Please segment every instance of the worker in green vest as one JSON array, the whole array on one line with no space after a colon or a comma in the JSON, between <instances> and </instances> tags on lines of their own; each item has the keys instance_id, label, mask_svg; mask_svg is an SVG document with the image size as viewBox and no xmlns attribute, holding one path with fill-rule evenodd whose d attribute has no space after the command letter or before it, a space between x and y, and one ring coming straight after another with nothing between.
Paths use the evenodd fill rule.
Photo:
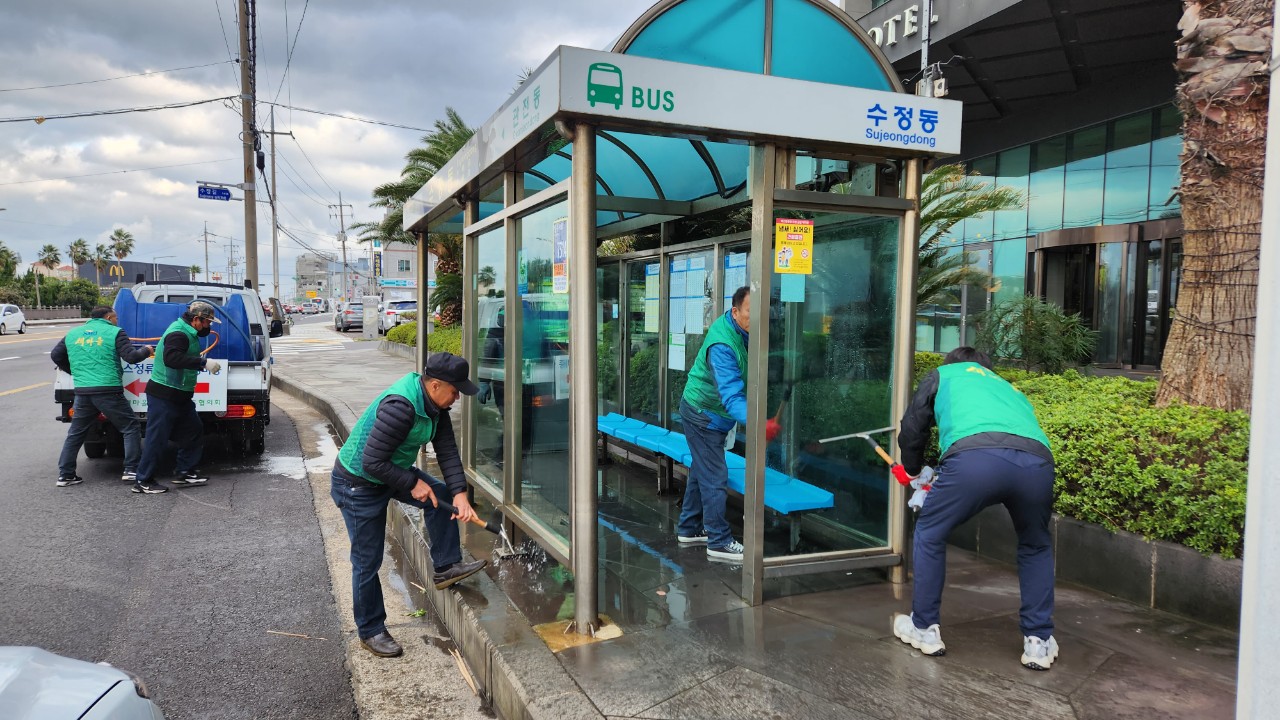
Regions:
<instances>
[{"instance_id":1,"label":"worker in green vest","mask_svg":"<svg viewBox=\"0 0 1280 720\"><path fill-rule=\"evenodd\" d=\"M751 308L750 288L744 285L734 292L730 308L710 326L689 372L679 407L684 433L690 447L691 461L677 531L677 540L680 545L706 544L708 558L739 563L743 558L743 545L734 539L725 516L728 475L725 456L725 447L729 432L738 424L746 424L747 402L745 391L748 331ZM782 428L771 419L766 427L766 439L771 442Z\"/></svg>"},{"instance_id":2,"label":"worker in green vest","mask_svg":"<svg viewBox=\"0 0 1280 720\"><path fill-rule=\"evenodd\" d=\"M443 590L485 568L487 560L463 562L457 520L468 522L477 517L471 504L449 410L461 394L474 395L480 390L471 380L466 359L444 352L428 354L421 374L412 372L399 379L368 406L343 444L331 475L331 497L343 515L351 546L353 612L361 645L378 657L397 657L403 649L388 631L379 571L384 553L388 502L394 499L424 509L423 520L429 536L435 589ZM420 448L431 442L444 485L415 466ZM436 492L446 490L455 513L438 508Z\"/></svg>"},{"instance_id":3,"label":"worker in green vest","mask_svg":"<svg viewBox=\"0 0 1280 720\"><path fill-rule=\"evenodd\" d=\"M141 452L140 423L123 392L123 362L131 364L142 362L153 355L152 348L147 346L135 347L128 335L116 325L116 313L109 307L99 306L92 309L88 322L68 333L50 352L51 359L60 370L72 375L76 387L70 427L59 460L58 488L82 483L83 479L76 474L77 457L87 435L101 413L124 436L124 479L130 481L135 479Z\"/></svg>"},{"instance_id":4,"label":"worker in green vest","mask_svg":"<svg viewBox=\"0 0 1280 720\"><path fill-rule=\"evenodd\" d=\"M1020 628L1023 639L1022 665L1032 670L1049 670L1059 651L1053 635L1054 563L1049 525L1053 505L1054 457L1028 399L995 372L989 356L971 347L962 347L947 353L941 366L923 378L901 422L899 436L902 464L909 476L920 474L931 428L938 428L941 461L916 522L913 547L914 582L911 615L895 615L893 625L895 636L926 654L936 656L946 653L939 629L941 597L945 579L946 543L951 531L990 505L1003 504L1011 516L1018 539L1017 562L1021 593Z\"/></svg>"},{"instance_id":5,"label":"worker in green vest","mask_svg":"<svg viewBox=\"0 0 1280 720\"><path fill-rule=\"evenodd\" d=\"M147 403L146 445L132 491L136 493L156 494L166 492L168 488L155 480L159 462L170 439L179 443L176 472L171 481L177 487L205 485L209 478L196 469L203 452L203 425L193 401L198 375L205 371L216 376L221 370L221 363L201 354L201 340L211 333L214 324L219 324L214 307L209 302L195 301L189 305L186 311L167 328L156 348L155 360L151 378L146 387Z\"/></svg>"}]
</instances>

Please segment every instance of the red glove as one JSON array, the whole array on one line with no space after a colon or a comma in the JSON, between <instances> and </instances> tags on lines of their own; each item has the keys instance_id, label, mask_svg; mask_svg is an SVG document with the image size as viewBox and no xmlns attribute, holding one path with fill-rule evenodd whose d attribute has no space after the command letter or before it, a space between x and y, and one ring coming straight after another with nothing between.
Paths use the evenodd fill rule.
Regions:
<instances>
[{"instance_id":1,"label":"red glove","mask_svg":"<svg viewBox=\"0 0 1280 720\"><path fill-rule=\"evenodd\" d=\"M779 422L773 419L769 419L766 424L766 432L765 434L767 442L773 442L782 431L782 427Z\"/></svg>"},{"instance_id":2,"label":"red glove","mask_svg":"<svg viewBox=\"0 0 1280 720\"><path fill-rule=\"evenodd\" d=\"M901 464L895 464L891 466L891 471L896 480L903 486L909 486L911 482L912 478Z\"/></svg>"}]
</instances>

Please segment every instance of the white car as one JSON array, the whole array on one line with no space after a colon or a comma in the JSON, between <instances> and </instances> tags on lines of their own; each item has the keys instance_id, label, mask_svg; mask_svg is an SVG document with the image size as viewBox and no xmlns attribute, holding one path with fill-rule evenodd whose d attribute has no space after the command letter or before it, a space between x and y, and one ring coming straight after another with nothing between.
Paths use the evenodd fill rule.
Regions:
<instances>
[{"instance_id":1,"label":"white car","mask_svg":"<svg viewBox=\"0 0 1280 720\"><path fill-rule=\"evenodd\" d=\"M4 717L18 720L54 718L77 718L97 720L164 720L163 712L150 700L150 694L144 682L136 676L104 663L97 664L59 656L37 648L8 646L0 648L0 710L4 710Z\"/></svg>"},{"instance_id":2,"label":"white car","mask_svg":"<svg viewBox=\"0 0 1280 720\"><path fill-rule=\"evenodd\" d=\"M378 318L378 331L383 334L406 321L401 318L401 313L417 311L417 300L391 300L381 306Z\"/></svg>"},{"instance_id":3,"label":"white car","mask_svg":"<svg viewBox=\"0 0 1280 720\"><path fill-rule=\"evenodd\" d=\"M11 331L20 334L25 333L26 324L24 312L18 307L10 304L0 304L0 335L4 335Z\"/></svg>"}]
</instances>

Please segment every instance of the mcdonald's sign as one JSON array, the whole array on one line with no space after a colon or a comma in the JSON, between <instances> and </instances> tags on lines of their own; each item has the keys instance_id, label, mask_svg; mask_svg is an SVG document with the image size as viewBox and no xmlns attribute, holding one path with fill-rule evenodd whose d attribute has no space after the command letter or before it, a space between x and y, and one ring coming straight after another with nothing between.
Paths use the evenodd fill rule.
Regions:
<instances>
[{"instance_id":1,"label":"mcdonald's sign","mask_svg":"<svg viewBox=\"0 0 1280 720\"><path fill-rule=\"evenodd\" d=\"M124 272L123 267L119 265L109 266L109 277L115 276L124 277Z\"/></svg>"}]
</instances>

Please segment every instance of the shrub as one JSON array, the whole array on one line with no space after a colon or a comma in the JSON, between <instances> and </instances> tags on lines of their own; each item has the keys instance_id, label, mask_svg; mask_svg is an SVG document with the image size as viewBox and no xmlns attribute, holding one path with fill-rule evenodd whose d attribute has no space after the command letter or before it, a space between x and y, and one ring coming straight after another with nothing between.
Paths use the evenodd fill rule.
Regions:
<instances>
[{"instance_id":1,"label":"shrub","mask_svg":"<svg viewBox=\"0 0 1280 720\"><path fill-rule=\"evenodd\" d=\"M446 352L461 355L461 327L457 326L433 328L428 336L428 352ZM417 322L407 322L389 330L386 335L387 340L416 348L417 330Z\"/></svg>"},{"instance_id":2,"label":"shrub","mask_svg":"<svg viewBox=\"0 0 1280 720\"><path fill-rule=\"evenodd\" d=\"M977 333L974 345L995 358L1015 360L1025 369L1038 369L1051 373L1058 373L1067 367L1087 360L1095 346L1097 334L1086 326L1078 314L1068 316L1057 306L1029 296L1003 301L975 318Z\"/></svg>"}]
</instances>

